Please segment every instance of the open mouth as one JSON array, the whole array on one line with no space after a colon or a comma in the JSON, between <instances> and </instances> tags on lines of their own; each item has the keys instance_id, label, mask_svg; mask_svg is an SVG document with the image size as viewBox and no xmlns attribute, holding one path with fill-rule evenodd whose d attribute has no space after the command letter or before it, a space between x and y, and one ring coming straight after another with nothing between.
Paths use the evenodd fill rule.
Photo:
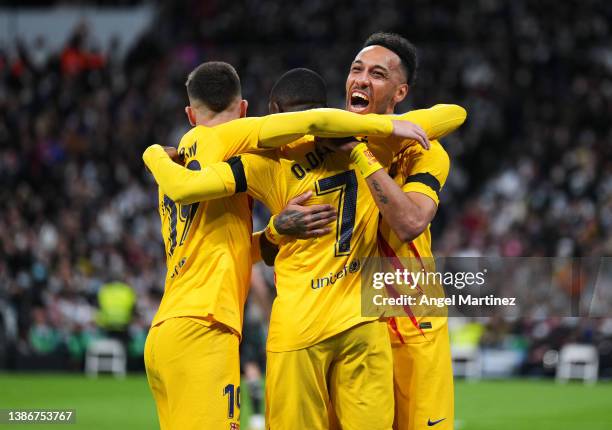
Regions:
<instances>
[{"instance_id":1,"label":"open mouth","mask_svg":"<svg viewBox=\"0 0 612 430\"><path fill-rule=\"evenodd\" d=\"M365 110L368 108L370 100L367 94L361 91L353 90L350 95L350 110L358 112Z\"/></svg>"}]
</instances>

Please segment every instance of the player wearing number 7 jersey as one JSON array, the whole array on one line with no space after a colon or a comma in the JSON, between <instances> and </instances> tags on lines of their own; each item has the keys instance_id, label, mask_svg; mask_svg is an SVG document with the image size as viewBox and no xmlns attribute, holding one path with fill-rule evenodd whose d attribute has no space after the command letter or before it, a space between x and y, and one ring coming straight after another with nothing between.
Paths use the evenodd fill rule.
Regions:
<instances>
[{"instance_id":1,"label":"player wearing number 7 jersey","mask_svg":"<svg viewBox=\"0 0 612 430\"><path fill-rule=\"evenodd\" d=\"M373 317L361 317L359 268L365 258L377 255L376 234L378 211L363 178L358 174L346 155L319 149L312 137L305 137L282 149L261 154L244 154L227 182L239 177L249 194L266 204L274 214L280 212L290 199L309 190L315 191L310 203L328 203L337 206L338 216L335 233L308 240L283 239L275 263L277 297L273 305L267 346L268 360L266 385L269 428L276 429L328 429L328 405L332 403L344 429L390 429L393 419L392 359L386 324ZM144 157L162 188L174 189L184 182L191 185L189 192L183 192L187 203L209 196L211 192L202 181L203 174L189 171L171 162L161 148L153 149ZM441 137L458 127L465 119L465 111L456 105L439 105L429 109L414 111L398 117L421 125L429 137ZM384 154L404 148L405 143L399 141L371 146L380 159L392 159ZM412 138L418 138L420 128L414 128Z\"/></svg>"},{"instance_id":2,"label":"player wearing number 7 jersey","mask_svg":"<svg viewBox=\"0 0 612 430\"><path fill-rule=\"evenodd\" d=\"M250 279L251 211L250 201L245 194L207 202L193 201L178 203L175 198L194 184L182 183L172 189L160 182L159 209L167 258L167 272L164 295L148 336L145 348L145 362L148 380L154 396L162 429L220 429L239 424L239 369L238 346L242 323L242 313ZM325 136L370 135L407 135L403 125L388 118L374 115L366 119L358 115L338 110L326 109L256 118L244 118L247 106L241 95L239 78L229 64L212 62L201 65L190 74L186 83L190 104L186 109L190 121L195 127L182 138L178 149L186 160L186 169L202 171L206 183L218 185L225 191L216 193L212 197L227 195L247 188L240 160L214 167L207 166L246 151L282 145L308 133ZM232 181L223 179L228 174ZM155 154L155 148L146 154ZM156 169L150 166L157 178Z\"/></svg>"}]
</instances>

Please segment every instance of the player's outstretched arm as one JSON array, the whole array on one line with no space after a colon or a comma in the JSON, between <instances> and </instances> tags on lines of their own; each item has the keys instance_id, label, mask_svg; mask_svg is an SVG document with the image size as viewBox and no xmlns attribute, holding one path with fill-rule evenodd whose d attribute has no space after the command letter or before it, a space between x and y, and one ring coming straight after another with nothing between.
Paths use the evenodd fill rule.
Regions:
<instances>
[{"instance_id":1,"label":"player's outstretched arm","mask_svg":"<svg viewBox=\"0 0 612 430\"><path fill-rule=\"evenodd\" d=\"M386 137L392 136L404 139L414 138L414 130L408 127L400 121L390 116L373 114L361 115L338 109L323 108L305 111L275 114L263 117L259 135L259 146L268 148L281 146L290 143L306 134L322 137L373 136ZM427 136L423 133L424 145Z\"/></svg>"},{"instance_id":2,"label":"player's outstretched arm","mask_svg":"<svg viewBox=\"0 0 612 430\"><path fill-rule=\"evenodd\" d=\"M171 199L177 202L185 204L225 197L232 195L236 192L236 183L232 167L229 163L223 162L215 163L197 171L190 170L174 162L161 145L150 145L143 154L143 161L154 177L161 190Z\"/></svg>"},{"instance_id":3,"label":"player's outstretched arm","mask_svg":"<svg viewBox=\"0 0 612 430\"><path fill-rule=\"evenodd\" d=\"M439 139L451 133L464 123L467 117L467 112L463 107L453 104L439 104L430 108L411 111L398 116L392 116L392 118L410 121L420 126L425 132L430 140L434 140Z\"/></svg>"}]
</instances>

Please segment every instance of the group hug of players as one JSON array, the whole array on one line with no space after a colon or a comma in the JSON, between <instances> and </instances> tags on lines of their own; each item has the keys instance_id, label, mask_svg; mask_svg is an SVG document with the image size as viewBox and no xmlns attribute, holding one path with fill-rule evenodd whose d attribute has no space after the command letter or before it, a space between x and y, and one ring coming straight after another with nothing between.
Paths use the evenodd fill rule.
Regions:
<instances>
[{"instance_id":1,"label":"group hug of players","mask_svg":"<svg viewBox=\"0 0 612 430\"><path fill-rule=\"evenodd\" d=\"M295 69L284 74L275 85L269 99L270 116L246 118L247 102L242 99L239 76L228 63L204 62L189 74L186 84L189 103L185 111L193 128L183 136L176 152L155 144L146 149L142 158L159 186L159 208L168 267L163 298L146 341L145 363L162 430L239 429L240 394L239 345L252 264L262 259L274 266L277 295L273 304L266 350L266 428L274 430L311 430L334 429L367 430L453 428L453 379L446 317L362 317L360 264L368 257L432 257L429 227L439 205L439 194L449 173L449 157L438 140L463 124L467 114L461 106L445 104L394 116L395 105L404 100L416 76L417 60L415 47L398 34L377 33L369 37L351 64L346 83L346 110L327 109L325 82L309 69ZM273 215L265 231L252 233L252 198L263 202ZM288 202L305 192L309 196L303 211ZM332 282L321 282L330 275L343 273Z\"/></svg>"}]
</instances>

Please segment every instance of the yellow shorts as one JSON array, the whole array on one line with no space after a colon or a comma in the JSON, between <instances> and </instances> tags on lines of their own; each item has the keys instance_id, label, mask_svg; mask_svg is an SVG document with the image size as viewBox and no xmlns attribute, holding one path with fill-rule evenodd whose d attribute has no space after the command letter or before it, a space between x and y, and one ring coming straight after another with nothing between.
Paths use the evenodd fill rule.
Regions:
<instances>
[{"instance_id":1,"label":"yellow shorts","mask_svg":"<svg viewBox=\"0 0 612 430\"><path fill-rule=\"evenodd\" d=\"M394 343L392 350L393 354L395 405L395 415L394 430L405 430L427 429L436 430L451 430L454 426L454 395L453 378L448 329L446 322L438 330L427 332L426 337L420 336L412 336L403 344Z\"/></svg>"},{"instance_id":2,"label":"yellow shorts","mask_svg":"<svg viewBox=\"0 0 612 430\"><path fill-rule=\"evenodd\" d=\"M391 350L386 322L374 321L356 326L307 348L295 351L267 353L266 391L266 406L267 428L273 430L326 430L330 428L330 404L334 411L332 419L337 418L343 430L390 430L393 422L393 383Z\"/></svg>"},{"instance_id":3,"label":"yellow shorts","mask_svg":"<svg viewBox=\"0 0 612 430\"><path fill-rule=\"evenodd\" d=\"M156 404L161 430L239 429L239 340L237 335L222 324L214 323L201 323L189 318L171 318L150 329L145 346L145 365L148 379Z\"/></svg>"}]
</instances>

